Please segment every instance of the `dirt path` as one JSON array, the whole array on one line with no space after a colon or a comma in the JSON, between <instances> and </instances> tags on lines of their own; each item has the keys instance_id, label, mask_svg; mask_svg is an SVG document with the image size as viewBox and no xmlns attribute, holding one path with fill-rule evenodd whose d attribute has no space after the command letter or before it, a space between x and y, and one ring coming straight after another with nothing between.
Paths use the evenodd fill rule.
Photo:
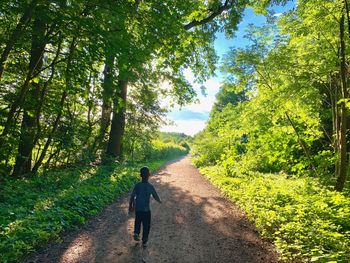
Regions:
<instances>
[{"instance_id":1,"label":"dirt path","mask_svg":"<svg viewBox=\"0 0 350 263\"><path fill-rule=\"evenodd\" d=\"M239 210L222 196L219 191L203 178L191 163L188 157L169 164L152 177L152 181L164 203L160 205L152 200L152 224L149 245L143 253L148 262L158 263L171 262L175 263L224 262L236 263L255 262L277 262L277 256L271 245L260 238L254 228L245 218ZM133 217L128 215L128 193L117 201L109 206L98 216L92 219L79 230L64 234L62 243L50 244L29 256L25 262L58 262L62 263L87 262L107 263L112 262L141 262L141 247L131 239L131 234L133 230Z\"/></svg>"}]
</instances>

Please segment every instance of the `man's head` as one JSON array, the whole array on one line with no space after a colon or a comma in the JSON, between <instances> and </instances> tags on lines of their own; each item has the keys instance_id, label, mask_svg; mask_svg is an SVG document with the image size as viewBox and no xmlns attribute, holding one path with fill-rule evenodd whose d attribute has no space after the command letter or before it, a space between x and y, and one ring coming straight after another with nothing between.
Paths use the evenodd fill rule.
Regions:
<instances>
[{"instance_id":1,"label":"man's head","mask_svg":"<svg viewBox=\"0 0 350 263\"><path fill-rule=\"evenodd\" d=\"M148 167L142 167L140 170L140 175L142 178L142 180L148 180L148 179L150 175L150 171Z\"/></svg>"}]
</instances>

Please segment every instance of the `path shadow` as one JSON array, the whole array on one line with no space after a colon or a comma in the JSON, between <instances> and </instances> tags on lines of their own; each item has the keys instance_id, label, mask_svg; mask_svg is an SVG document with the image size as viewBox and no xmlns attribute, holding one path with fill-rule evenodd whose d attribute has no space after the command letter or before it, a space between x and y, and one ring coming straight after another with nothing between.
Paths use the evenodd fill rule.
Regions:
<instances>
[{"instance_id":1,"label":"path shadow","mask_svg":"<svg viewBox=\"0 0 350 263\"><path fill-rule=\"evenodd\" d=\"M199 190L202 178L195 181L187 187L178 187L173 183L177 175L172 175L169 169L160 169L153 179L153 183L164 201L162 205L152 203L152 226L149 245L144 254L148 261L153 263L157 262L161 263L168 262L182 263L189 262L228 262L232 263L255 262L277 262L276 255L270 252L270 248L265 246L254 228L228 200L217 193L213 186L207 196ZM119 201L107 207L99 216L92 219L79 230L64 234L62 243L52 243L38 250L36 254L27 258L24 262L58 262L63 263L70 262L141 262L142 255L140 246L131 239L131 234L133 230L133 217L129 215L127 210L128 202L128 194L124 194ZM177 165L184 157L172 163Z\"/></svg>"}]
</instances>

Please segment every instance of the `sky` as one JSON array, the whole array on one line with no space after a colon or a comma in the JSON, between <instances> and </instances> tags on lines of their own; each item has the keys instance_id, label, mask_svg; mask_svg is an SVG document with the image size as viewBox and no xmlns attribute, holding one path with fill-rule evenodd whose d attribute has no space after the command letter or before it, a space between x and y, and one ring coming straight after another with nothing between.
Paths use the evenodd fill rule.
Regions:
<instances>
[{"instance_id":1,"label":"sky","mask_svg":"<svg viewBox=\"0 0 350 263\"><path fill-rule=\"evenodd\" d=\"M160 131L171 132L175 132L184 133L192 136L204 129L212 107L215 101L215 96L219 90L222 82L223 82L223 77L218 70L216 76L209 79L202 84L195 83L193 73L189 70L184 71L186 79L192 84L198 95L196 102L190 104L181 108L177 105L167 113L167 118L172 124L162 126ZM231 39L226 38L223 33L217 33L215 42L214 43L214 47L217 53L220 58L219 63L227 53L231 47L243 47L249 44L247 40L244 37L247 28L249 24L262 25L266 20L264 16L254 14L253 9L246 9L242 20L238 27L235 37ZM285 11L291 9L294 5L294 1L289 1L286 6L275 6L272 8L276 16L278 16ZM206 95L203 95L201 91L203 85L206 89Z\"/></svg>"}]
</instances>

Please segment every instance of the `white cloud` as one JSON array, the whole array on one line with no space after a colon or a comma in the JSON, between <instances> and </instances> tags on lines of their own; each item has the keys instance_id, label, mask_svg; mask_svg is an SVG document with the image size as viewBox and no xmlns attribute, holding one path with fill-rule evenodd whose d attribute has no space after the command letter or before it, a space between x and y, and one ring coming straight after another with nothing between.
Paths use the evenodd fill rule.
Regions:
<instances>
[{"instance_id":1,"label":"white cloud","mask_svg":"<svg viewBox=\"0 0 350 263\"><path fill-rule=\"evenodd\" d=\"M216 94L219 90L221 85L222 85L220 81L218 79L214 78L207 80L204 84L204 85L206 88L206 92L208 95L209 96L215 96Z\"/></svg>"},{"instance_id":2,"label":"white cloud","mask_svg":"<svg viewBox=\"0 0 350 263\"><path fill-rule=\"evenodd\" d=\"M173 120L175 124L171 125L163 126L160 130L164 132L173 132L184 133L192 136L205 128L206 122L207 121L197 120Z\"/></svg>"},{"instance_id":3,"label":"white cloud","mask_svg":"<svg viewBox=\"0 0 350 263\"><path fill-rule=\"evenodd\" d=\"M183 110L187 110L189 111L206 113L210 112L212 107L215 102L215 96L219 90L221 85L220 81L216 79L208 79L203 85L206 88L205 93L206 91L206 96L203 95L201 91L201 87L202 85L196 83L193 86L197 93L197 100L194 102L183 107L182 108ZM169 99L165 99L165 104L162 105L168 105ZM180 110L179 106L175 106L173 110Z\"/></svg>"},{"instance_id":4,"label":"white cloud","mask_svg":"<svg viewBox=\"0 0 350 263\"><path fill-rule=\"evenodd\" d=\"M195 77L192 71L188 68L183 71L185 77L190 83L194 83Z\"/></svg>"},{"instance_id":5,"label":"white cloud","mask_svg":"<svg viewBox=\"0 0 350 263\"><path fill-rule=\"evenodd\" d=\"M279 17L284 14L282 13L276 13L272 15L275 17Z\"/></svg>"},{"instance_id":6,"label":"white cloud","mask_svg":"<svg viewBox=\"0 0 350 263\"><path fill-rule=\"evenodd\" d=\"M190 69L186 69L185 71L184 69L184 75L187 80L191 83L193 87L199 95L201 92L201 86L207 87L206 88L206 93L211 96L212 95L216 96L215 95L218 91L221 85L220 80L219 82L218 78L211 78L202 84L196 83L195 81L195 77L193 73Z\"/></svg>"},{"instance_id":7,"label":"white cloud","mask_svg":"<svg viewBox=\"0 0 350 263\"><path fill-rule=\"evenodd\" d=\"M203 97L204 96L199 96L198 98L199 102L198 103L196 102L188 105L183 108L185 110L187 110L195 112L210 112L211 109L215 101L215 97L211 96Z\"/></svg>"},{"instance_id":8,"label":"white cloud","mask_svg":"<svg viewBox=\"0 0 350 263\"><path fill-rule=\"evenodd\" d=\"M194 82L195 78L194 73L190 70L185 70L184 74L186 78L193 86L198 95L197 96L197 100L194 102L181 108L176 104L172 110L173 114L169 113L167 117L173 121L175 125L168 125L161 127L161 131L174 132L184 133L189 135L193 135L204 129L206 124L206 120L194 120L184 119L187 114L178 114L182 111L186 112L201 113L208 116L208 114L211 110L213 105L215 102L215 96L219 90L221 85L220 81L216 78L212 78L201 84ZM161 104L168 107L172 101L168 98L163 98ZM206 88L205 90L206 96L202 95L202 85Z\"/></svg>"}]
</instances>

